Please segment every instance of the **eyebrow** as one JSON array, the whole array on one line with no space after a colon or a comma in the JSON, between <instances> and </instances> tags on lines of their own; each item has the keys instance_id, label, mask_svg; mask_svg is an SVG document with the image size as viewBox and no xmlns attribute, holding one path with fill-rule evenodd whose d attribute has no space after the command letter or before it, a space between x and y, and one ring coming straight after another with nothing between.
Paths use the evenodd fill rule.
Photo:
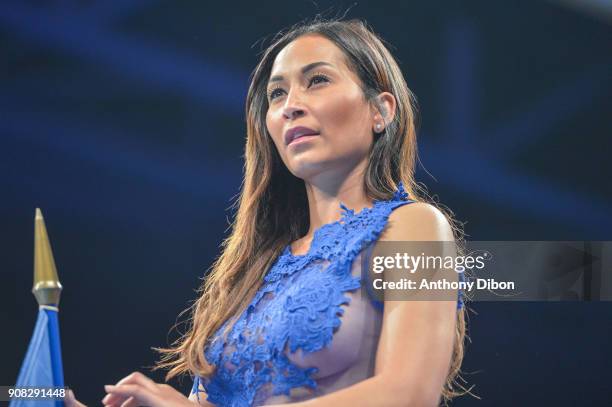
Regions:
<instances>
[{"instance_id":1,"label":"eyebrow","mask_svg":"<svg viewBox=\"0 0 612 407\"><path fill-rule=\"evenodd\" d=\"M306 65L302 67L301 71L302 75L313 69L319 66L320 66L324 65L333 67L333 65L327 62L321 61L317 61L319 62L314 62ZM275 75L270 78L268 82L269 83L281 81L285 78L281 75Z\"/></svg>"}]
</instances>

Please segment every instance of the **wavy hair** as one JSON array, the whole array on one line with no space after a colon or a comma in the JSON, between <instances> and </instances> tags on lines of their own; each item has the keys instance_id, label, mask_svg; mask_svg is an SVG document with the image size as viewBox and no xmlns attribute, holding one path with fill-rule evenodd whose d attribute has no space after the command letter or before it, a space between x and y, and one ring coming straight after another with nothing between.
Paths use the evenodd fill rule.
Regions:
<instances>
[{"instance_id":1,"label":"wavy hair","mask_svg":"<svg viewBox=\"0 0 612 407\"><path fill-rule=\"evenodd\" d=\"M372 199L385 200L391 198L401 180L411 199L434 205L445 215L450 224L459 247L464 240L462 225L455 220L451 211L431 199L424 187L415 181L414 175L417 158L416 129L417 101L410 90L396 61L381 39L361 20L325 20L317 16L312 21L299 23L277 34L263 54L251 77L246 102L246 143L244 157L244 176L239 194L232 207L237 209L231 225L231 233L221 244L221 253L214 261L198 292L198 299L187 311L191 311L188 330L167 349L155 348L162 355L155 367L168 369L166 380L185 373L206 377L212 376L216 367L208 363L203 353L217 331L225 322L230 321L222 334L227 334L238 316L244 311L259 288L268 269L286 246L306 234L309 226L308 205L304 181L291 174L282 161L268 132L265 119L268 108L266 87L276 55L288 44L302 35L320 35L331 41L343 52L347 66L358 76L365 99L380 111L376 96L382 92L391 92L398 102L393 120L385 123L385 131L380 135L373 135L374 141L369 153L369 161L364 178L364 186L367 196ZM466 333L466 310L463 306L457 313L452 361L442 394L445 403L454 397L470 392L458 383Z\"/></svg>"}]
</instances>

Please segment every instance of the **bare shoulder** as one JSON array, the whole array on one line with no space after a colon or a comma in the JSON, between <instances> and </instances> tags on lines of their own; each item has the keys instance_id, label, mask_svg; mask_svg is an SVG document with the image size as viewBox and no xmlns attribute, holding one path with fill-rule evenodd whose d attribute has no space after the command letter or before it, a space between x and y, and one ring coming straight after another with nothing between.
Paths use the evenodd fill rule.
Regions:
<instances>
[{"instance_id":1,"label":"bare shoulder","mask_svg":"<svg viewBox=\"0 0 612 407\"><path fill-rule=\"evenodd\" d=\"M433 205L425 202L416 202L409 204L403 205L393 210L389 216L387 225L382 234L379 240L386 241L454 241L453 232L450 224L445 215L437 208Z\"/></svg>"}]
</instances>

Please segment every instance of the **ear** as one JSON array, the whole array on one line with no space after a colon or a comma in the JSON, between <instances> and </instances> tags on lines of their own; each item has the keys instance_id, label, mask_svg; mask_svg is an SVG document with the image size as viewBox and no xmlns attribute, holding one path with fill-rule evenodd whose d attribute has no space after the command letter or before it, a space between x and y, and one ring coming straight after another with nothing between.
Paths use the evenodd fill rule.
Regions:
<instances>
[{"instance_id":1,"label":"ear","mask_svg":"<svg viewBox=\"0 0 612 407\"><path fill-rule=\"evenodd\" d=\"M387 92L381 92L376 98L376 99L381 110L375 109L373 120L373 125L376 125L378 123L382 123L385 128L393 119L395 115L396 106L397 106L395 97L391 93Z\"/></svg>"}]
</instances>

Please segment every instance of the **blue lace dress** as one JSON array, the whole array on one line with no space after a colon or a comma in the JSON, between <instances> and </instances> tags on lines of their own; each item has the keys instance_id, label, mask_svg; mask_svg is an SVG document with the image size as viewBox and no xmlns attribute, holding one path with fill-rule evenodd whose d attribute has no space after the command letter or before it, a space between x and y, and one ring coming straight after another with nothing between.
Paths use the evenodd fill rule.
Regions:
<instances>
[{"instance_id":1,"label":"blue lace dress","mask_svg":"<svg viewBox=\"0 0 612 407\"><path fill-rule=\"evenodd\" d=\"M212 378L194 378L192 393L206 392L208 401L218 406L239 407L266 405L301 401L333 392L373 376L376 350L382 322L382 304L360 293L361 269L361 257L366 247L377 241L387 223L389 215L395 208L412 202L401 184L390 200L374 201L372 208L365 208L356 213L341 203L342 215L339 221L326 224L315 231L309 251L303 255L293 255L289 244L268 271L261 287L229 333L225 342L221 338L222 326L205 352L207 360L218 367ZM458 309L462 306L461 292L458 299Z\"/></svg>"}]
</instances>

